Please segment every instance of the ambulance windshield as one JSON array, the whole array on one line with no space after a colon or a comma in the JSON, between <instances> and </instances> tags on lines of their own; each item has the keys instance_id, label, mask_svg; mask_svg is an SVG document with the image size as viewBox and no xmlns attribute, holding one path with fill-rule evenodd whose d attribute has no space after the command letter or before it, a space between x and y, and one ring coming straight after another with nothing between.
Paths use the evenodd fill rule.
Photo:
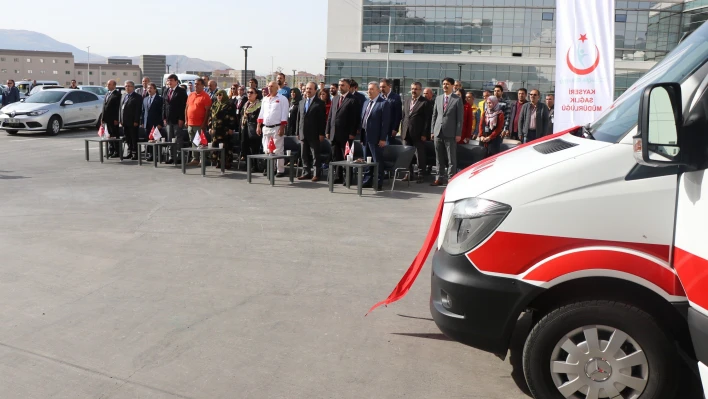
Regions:
<instances>
[{"instance_id":1,"label":"ambulance windshield","mask_svg":"<svg viewBox=\"0 0 708 399\"><path fill-rule=\"evenodd\" d=\"M708 60L708 21L689 36L671 52L667 55L665 59L656 65L616 100L611 109L591 125L592 136L597 140L615 143L621 140L637 123L639 103L643 89L649 84L661 82L676 82L681 83L690 76Z\"/></svg>"}]
</instances>

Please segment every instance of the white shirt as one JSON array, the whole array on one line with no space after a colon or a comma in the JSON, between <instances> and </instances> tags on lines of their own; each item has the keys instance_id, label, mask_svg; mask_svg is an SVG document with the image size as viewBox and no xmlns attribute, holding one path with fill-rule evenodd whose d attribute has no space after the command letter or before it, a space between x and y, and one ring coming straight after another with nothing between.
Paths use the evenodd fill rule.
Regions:
<instances>
[{"instance_id":1,"label":"white shirt","mask_svg":"<svg viewBox=\"0 0 708 399\"><path fill-rule=\"evenodd\" d=\"M289 114L289 101L283 96L279 94L273 97L269 96L263 98L260 112L258 122L263 124L264 126L281 125L287 125Z\"/></svg>"}]
</instances>

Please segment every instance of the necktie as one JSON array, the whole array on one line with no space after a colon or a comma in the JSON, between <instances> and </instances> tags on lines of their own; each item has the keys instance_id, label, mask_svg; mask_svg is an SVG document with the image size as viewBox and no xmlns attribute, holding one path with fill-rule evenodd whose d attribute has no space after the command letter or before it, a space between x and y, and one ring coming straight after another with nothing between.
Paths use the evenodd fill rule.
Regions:
<instances>
[{"instance_id":1,"label":"necktie","mask_svg":"<svg viewBox=\"0 0 708 399\"><path fill-rule=\"evenodd\" d=\"M446 94L444 97L444 103L443 110L446 110L448 103L448 97Z\"/></svg>"},{"instance_id":2,"label":"necktie","mask_svg":"<svg viewBox=\"0 0 708 399\"><path fill-rule=\"evenodd\" d=\"M172 93L173 93L173 89L171 87L168 94L168 101L171 101Z\"/></svg>"},{"instance_id":3,"label":"necktie","mask_svg":"<svg viewBox=\"0 0 708 399\"><path fill-rule=\"evenodd\" d=\"M416 103L417 103L417 99L412 99L410 106L410 109L408 110L412 110Z\"/></svg>"},{"instance_id":4,"label":"necktie","mask_svg":"<svg viewBox=\"0 0 708 399\"><path fill-rule=\"evenodd\" d=\"M149 97L148 106L148 111L151 106L152 100L153 102L153 97L151 96Z\"/></svg>"},{"instance_id":5,"label":"necktie","mask_svg":"<svg viewBox=\"0 0 708 399\"><path fill-rule=\"evenodd\" d=\"M308 98L305 104L305 112L307 112L309 108L310 102L311 100Z\"/></svg>"},{"instance_id":6,"label":"necktie","mask_svg":"<svg viewBox=\"0 0 708 399\"><path fill-rule=\"evenodd\" d=\"M338 104L338 108L341 107L342 101L343 103L344 95L340 95L340 98Z\"/></svg>"},{"instance_id":7,"label":"necktie","mask_svg":"<svg viewBox=\"0 0 708 399\"><path fill-rule=\"evenodd\" d=\"M369 115L372 107L374 103L374 101L369 101L366 112L365 113L362 125L364 129L366 128L366 124L368 120Z\"/></svg>"}]
</instances>

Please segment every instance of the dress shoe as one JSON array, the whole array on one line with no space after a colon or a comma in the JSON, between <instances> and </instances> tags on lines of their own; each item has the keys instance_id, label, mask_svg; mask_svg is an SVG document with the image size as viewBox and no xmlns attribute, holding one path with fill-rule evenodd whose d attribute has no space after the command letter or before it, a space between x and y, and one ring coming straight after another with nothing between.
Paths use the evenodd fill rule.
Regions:
<instances>
[{"instance_id":1,"label":"dress shoe","mask_svg":"<svg viewBox=\"0 0 708 399\"><path fill-rule=\"evenodd\" d=\"M432 184L431 182L431 186L443 186L443 182L440 180L436 179Z\"/></svg>"},{"instance_id":2,"label":"dress shoe","mask_svg":"<svg viewBox=\"0 0 708 399\"><path fill-rule=\"evenodd\" d=\"M276 173L275 177L277 178L281 178L285 176L285 174L280 172L278 173Z\"/></svg>"},{"instance_id":3,"label":"dress shoe","mask_svg":"<svg viewBox=\"0 0 708 399\"><path fill-rule=\"evenodd\" d=\"M193 160L186 165L188 166L199 166L200 164L201 163L197 160Z\"/></svg>"},{"instance_id":4,"label":"dress shoe","mask_svg":"<svg viewBox=\"0 0 708 399\"><path fill-rule=\"evenodd\" d=\"M320 180L318 176L314 176L311 181L314 182L318 182Z\"/></svg>"},{"instance_id":5,"label":"dress shoe","mask_svg":"<svg viewBox=\"0 0 708 399\"><path fill-rule=\"evenodd\" d=\"M305 174L307 175L303 175L299 177L298 176L298 180L302 180L313 179L313 176L309 174Z\"/></svg>"},{"instance_id":6,"label":"dress shoe","mask_svg":"<svg viewBox=\"0 0 708 399\"><path fill-rule=\"evenodd\" d=\"M166 162L166 164L174 164L174 160L172 159L168 159Z\"/></svg>"}]
</instances>

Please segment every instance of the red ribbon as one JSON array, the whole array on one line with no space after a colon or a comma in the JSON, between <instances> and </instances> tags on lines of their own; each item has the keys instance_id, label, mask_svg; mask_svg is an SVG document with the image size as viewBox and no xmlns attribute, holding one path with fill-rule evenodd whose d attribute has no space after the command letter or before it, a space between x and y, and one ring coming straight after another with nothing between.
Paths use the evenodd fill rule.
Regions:
<instances>
[{"instance_id":1,"label":"red ribbon","mask_svg":"<svg viewBox=\"0 0 708 399\"><path fill-rule=\"evenodd\" d=\"M409 291L424 265L428 255L437 240L441 222L445 194L444 192L441 198L432 223L422 247L406 272L388 297L384 300L375 304L367 313L366 316L381 305L387 305L404 297ZM507 151L496 154L477 163L468 167L455 175L450 182L475 167L480 167L481 163L490 163L500 156L530 145L535 145L548 140L554 139L578 128L577 126L570 129L554 134L543 137L534 141L519 145Z\"/></svg>"}]
</instances>

